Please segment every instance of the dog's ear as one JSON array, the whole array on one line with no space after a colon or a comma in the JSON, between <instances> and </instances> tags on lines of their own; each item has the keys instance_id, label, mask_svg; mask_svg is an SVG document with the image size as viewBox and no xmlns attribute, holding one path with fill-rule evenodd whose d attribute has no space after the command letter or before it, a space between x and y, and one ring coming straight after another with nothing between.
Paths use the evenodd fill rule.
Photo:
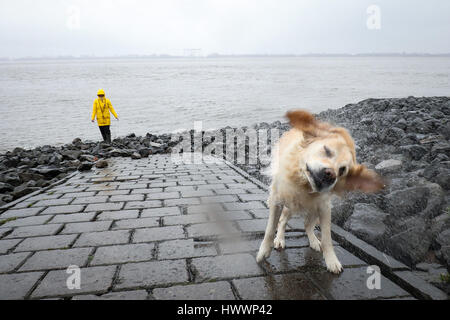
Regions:
<instances>
[{"instance_id":1,"label":"dog's ear","mask_svg":"<svg viewBox=\"0 0 450 320\"><path fill-rule=\"evenodd\" d=\"M316 120L314 116L310 113L306 111L302 110L293 110L295 111L290 111L286 113L286 117L288 118L291 125L293 127L300 130L309 137L317 137L324 134L331 127L327 124Z\"/></svg>"},{"instance_id":2,"label":"dog's ear","mask_svg":"<svg viewBox=\"0 0 450 320\"><path fill-rule=\"evenodd\" d=\"M288 118L291 125L293 127L303 131L308 131L312 129L316 126L316 122L317 122L314 116L310 113L306 111L302 110L293 110L295 111L290 111L286 113L286 117Z\"/></svg>"},{"instance_id":3,"label":"dog's ear","mask_svg":"<svg viewBox=\"0 0 450 320\"><path fill-rule=\"evenodd\" d=\"M380 191L385 187L385 183L381 177L374 171L369 169L363 165L358 164L352 167L345 178L345 183L341 188L345 189L341 191L361 191L366 193L370 193Z\"/></svg>"}]
</instances>

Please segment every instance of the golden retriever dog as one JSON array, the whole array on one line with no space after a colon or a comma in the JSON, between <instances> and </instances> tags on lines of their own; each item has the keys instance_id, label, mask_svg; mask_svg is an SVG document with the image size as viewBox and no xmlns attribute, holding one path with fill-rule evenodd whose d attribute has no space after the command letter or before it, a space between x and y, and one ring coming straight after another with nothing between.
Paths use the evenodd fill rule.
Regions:
<instances>
[{"instance_id":1,"label":"golden retriever dog","mask_svg":"<svg viewBox=\"0 0 450 320\"><path fill-rule=\"evenodd\" d=\"M313 115L305 111L299 110L286 113L293 129L284 134L275 146L272 158L271 169L272 180L268 202L270 212L264 238L261 244L256 258L258 263L269 257L273 247L280 249L285 248L285 230L287 222L292 215L303 214L305 223L305 230L309 240L310 247L314 250L318 251L322 250L327 269L333 273L339 273L343 270L333 248L331 236L331 211L330 200L333 195L341 195L348 191L376 192L384 187L383 181L375 172L356 162L356 155L354 141L346 129L316 120ZM314 229L316 224L320 224L321 234L321 241L315 236ZM275 239L275 231L278 224L278 229Z\"/></svg>"}]
</instances>

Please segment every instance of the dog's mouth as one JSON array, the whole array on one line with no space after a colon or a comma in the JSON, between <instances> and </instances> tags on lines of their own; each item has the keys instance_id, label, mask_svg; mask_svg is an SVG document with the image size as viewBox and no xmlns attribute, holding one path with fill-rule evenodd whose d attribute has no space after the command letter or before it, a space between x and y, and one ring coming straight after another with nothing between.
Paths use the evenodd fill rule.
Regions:
<instances>
[{"instance_id":1,"label":"dog's mouth","mask_svg":"<svg viewBox=\"0 0 450 320\"><path fill-rule=\"evenodd\" d=\"M310 193L312 193L327 192L332 190L336 182L336 180L334 183L330 184L324 183L312 169L306 163L306 174L305 174L310 185L312 190Z\"/></svg>"}]
</instances>

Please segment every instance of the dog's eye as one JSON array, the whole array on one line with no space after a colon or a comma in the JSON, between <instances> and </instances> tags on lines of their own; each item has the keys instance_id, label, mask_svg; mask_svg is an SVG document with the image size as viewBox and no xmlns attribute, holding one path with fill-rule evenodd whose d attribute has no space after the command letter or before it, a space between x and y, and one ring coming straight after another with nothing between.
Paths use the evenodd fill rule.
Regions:
<instances>
[{"instance_id":1,"label":"dog's eye","mask_svg":"<svg viewBox=\"0 0 450 320\"><path fill-rule=\"evenodd\" d=\"M345 173L346 167L340 167L339 172L339 176L341 176Z\"/></svg>"},{"instance_id":2,"label":"dog's eye","mask_svg":"<svg viewBox=\"0 0 450 320\"><path fill-rule=\"evenodd\" d=\"M327 157L331 158L332 157L332 153L330 149L326 146L324 146L325 153Z\"/></svg>"}]
</instances>

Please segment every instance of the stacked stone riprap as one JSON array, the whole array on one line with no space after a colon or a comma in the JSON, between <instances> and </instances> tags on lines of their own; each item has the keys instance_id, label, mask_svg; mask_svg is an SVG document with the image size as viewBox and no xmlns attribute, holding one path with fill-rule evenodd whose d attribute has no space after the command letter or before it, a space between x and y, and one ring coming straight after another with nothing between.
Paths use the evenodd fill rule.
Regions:
<instances>
[{"instance_id":1,"label":"stacked stone riprap","mask_svg":"<svg viewBox=\"0 0 450 320\"><path fill-rule=\"evenodd\" d=\"M416 269L427 280L448 291L450 286L445 280L450 264L450 97L414 98L410 97L402 99L369 99L334 110L327 110L316 115L320 119L346 128L351 132L356 144L357 160L380 173L389 183L385 190L377 194L368 195L357 193L347 195L344 199L335 199L333 203L333 221L369 243ZM253 176L266 183L271 181L265 173L265 165L259 164L236 164ZM253 127L257 129L278 129L282 133L290 129L289 124L277 122L270 124L263 123Z\"/></svg>"}]
</instances>

